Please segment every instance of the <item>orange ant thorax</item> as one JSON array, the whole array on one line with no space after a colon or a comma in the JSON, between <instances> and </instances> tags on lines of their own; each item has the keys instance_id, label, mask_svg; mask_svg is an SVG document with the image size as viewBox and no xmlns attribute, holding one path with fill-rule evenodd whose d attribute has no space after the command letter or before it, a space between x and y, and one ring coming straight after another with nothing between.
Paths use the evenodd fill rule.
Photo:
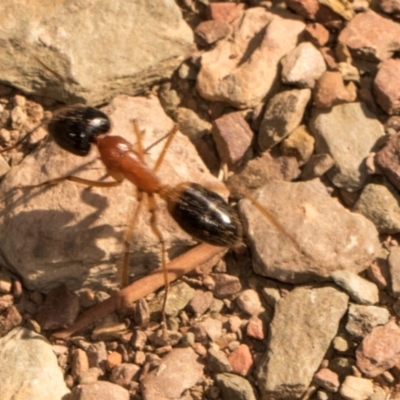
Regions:
<instances>
[{"instance_id":1,"label":"orange ant thorax","mask_svg":"<svg viewBox=\"0 0 400 400\"><path fill-rule=\"evenodd\" d=\"M149 194L158 193L162 186L163 186L155 173L150 169L142 158L133 148L127 140L119 136L112 136L102 135L96 137L94 140L98 147L102 160L111 176L116 177L124 177L134 184L139 190Z\"/></svg>"}]
</instances>

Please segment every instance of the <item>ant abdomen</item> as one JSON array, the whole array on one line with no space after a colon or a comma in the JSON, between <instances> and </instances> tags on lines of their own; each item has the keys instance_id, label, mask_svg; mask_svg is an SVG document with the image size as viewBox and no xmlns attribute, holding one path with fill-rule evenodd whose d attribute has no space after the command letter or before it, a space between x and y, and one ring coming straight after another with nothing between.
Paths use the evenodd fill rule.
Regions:
<instances>
[{"instance_id":1,"label":"ant abdomen","mask_svg":"<svg viewBox=\"0 0 400 400\"><path fill-rule=\"evenodd\" d=\"M169 212L181 228L198 240L215 246L230 247L240 242L242 235L242 228L237 215L233 209L227 204L223 198L214 192L198 184L192 183L183 183L172 188L167 186L160 192L160 196L167 202Z\"/></svg>"},{"instance_id":2,"label":"ant abdomen","mask_svg":"<svg viewBox=\"0 0 400 400\"><path fill-rule=\"evenodd\" d=\"M111 125L110 121L107 115L101 111L93 107L89 107L84 105L76 105L64 108L55 113L48 125L48 130L51 135L59 146L68 151L76 155L85 156L89 153L91 145L94 141L95 137L109 132Z\"/></svg>"}]
</instances>

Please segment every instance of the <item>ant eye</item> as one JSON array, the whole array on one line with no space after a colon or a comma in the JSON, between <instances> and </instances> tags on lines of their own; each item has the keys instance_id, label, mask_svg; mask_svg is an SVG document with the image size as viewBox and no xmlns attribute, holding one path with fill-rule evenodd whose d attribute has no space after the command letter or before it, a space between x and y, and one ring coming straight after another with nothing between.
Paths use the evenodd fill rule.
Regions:
<instances>
[{"instance_id":1,"label":"ant eye","mask_svg":"<svg viewBox=\"0 0 400 400\"><path fill-rule=\"evenodd\" d=\"M64 108L55 114L48 126L49 132L59 146L68 151L76 155L84 156L88 154L95 137L99 135L106 134L110 129L110 121L106 114L95 108L80 105Z\"/></svg>"}]
</instances>

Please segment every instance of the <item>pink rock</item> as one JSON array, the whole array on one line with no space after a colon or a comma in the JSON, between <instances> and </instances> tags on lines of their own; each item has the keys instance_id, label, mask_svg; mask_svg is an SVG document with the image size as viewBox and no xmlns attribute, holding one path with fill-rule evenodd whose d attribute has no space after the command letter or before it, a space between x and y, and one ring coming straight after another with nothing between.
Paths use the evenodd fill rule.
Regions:
<instances>
[{"instance_id":1,"label":"pink rock","mask_svg":"<svg viewBox=\"0 0 400 400\"><path fill-rule=\"evenodd\" d=\"M244 344L240 344L228 357L229 361L232 368L232 372L244 376L248 375L253 365L253 359L249 347Z\"/></svg>"},{"instance_id":2,"label":"pink rock","mask_svg":"<svg viewBox=\"0 0 400 400\"><path fill-rule=\"evenodd\" d=\"M221 21L212 20L210 21L204 21L199 24L195 29L195 34L201 38L204 42L208 44L212 44L225 37L230 33L231 29L228 23Z\"/></svg>"},{"instance_id":3,"label":"pink rock","mask_svg":"<svg viewBox=\"0 0 400 400\"><path fill-rule=\"evenodd\" d=\"M326 71L320 78L316 84L313 92L313 96L314 102L316 107L321 108L330 108L334 105L342 103L351 101L352 97L345 87L341 73L337 71Z\"/></svg>"},{"instance_id":4,"label":"pink rock","mask_svg":"<svg viewBox=\"0 0 400 400\"><path fill-rule=\"evenodd\" d=\"M125 389L118 385L108 382L103 381L99 381L91 384L80 385L74 388L71 394L71 400L129 400L129 392Z\"/></svg>"},{"instance_id":5,"label":"pink rock","mask_svg":"<svg viewBox=\"0 0 400 400\"><path fill-rule=\"evenodd\" d=\"M336 70L338 67L335 57L335 55L331 48L329 47L322 47L320 50L328 67L328 69L332 70Z\"/></svg>"},{"instance_id":6,"label":"pink rock","mask_svg":"<svg viewBox=\"0 0 400 400\"><path fill-rule=\"evenodd\" d=\"M379 105L390 115L396 114L400 114L400 60L396 59L389 59L384 61L380 64L379 69L374 81L374 90L376 94Z\"/></svg>"},{"instance_id":7,"label":"pink rock","mask_svg":"<svg viewBox=\"0 0 400 400\"><path fill-rule=\"evenodd\" d=\"M371 265L367 270L368 278L377 285L380 290L384 289L387 287L390 277L389 268L387 260L382 258L377 258Z\"/></svg>"},{"instance_id":8,"label":"pink rock","mask_svg":"<svg viewBox=\"0 0 400 400\"><path fill-rule=\"evenodd\" d=\"M216 21L220 21L224 22L229 23L236 19L240 14L242 10L242 6L234 3L224 2L217 2L215 3L211 3L208 8L207 13L208 18Z\"/></svg>"},{"instance_id":9,"label":"pink rock","mask_svg":"<svg viewBox=\"0 0 400 400\"><path fill-rule=\"evenodd\" d=\"M265 338L263 324L262 320L258 317L257 316L253 316L249 321L247 325L246 326L246 333L248 336L258 340L262 340Z\"/></svg>"},{"instance_id":10,"label":"pink rock","mask_svg":"<svg viewBox=\"0 0 400 400\"><path fill-rule=\"evenodd\" d=\"M311 41L312 43L318 47L320 47L324 46L328 42L330 33L329 32L322 24L316 23L308 23L305 30L304 35L306 39Z\"/></svg>"},{"instance_id":11,"label":"pink rock","mask_svg":"<svg viewBox=\"0 0 400 400\"><path fill-rule=\"evenodd\" d=\"M212 134L219 154L222 161L231 167L238 164L242 161L251 145L254 135L248 124L244 118L241 112L235 112L224 115L213 122Z\"/></svg>"},{"instance_id":12,"label":"pink rock","mask_svg":"<svg viewBox=\"0 0 400 400\"><path fill-rule=\"evenodd\" d=\"M160 400L162 393L162 398L171 399L180 398L182 394L185 390L189 389L195 385L203 375L203 365L198 361L198 357L192 348L175 348L166 356L162 358L160 366L149 373L142 379L140 384L143 398L147 400Z\"/></svg>"},{"instance_id":13,"label":"pink rock","mask_svg":"<svg viewBox=\"0 0 400 400\"><path fill-rule=\"evenodd\" d=\"M230 331L234 333L239 331L240 327L241 327L242 321L238 316L232 315L234 316L230 316L228 322Z\"/></svg>"},{"instance_id":14,"label":"pink rock","mask_svg":"<svg viewBox=\"0 0 400 400\"><path fill-rule=\"evenodd\" d=\"M196 290L196 291L193 297L188 306L192 312L193 312L197 315L201 315L205 313L210 306L213 300L213 295L211 291Z\"/></svg>"},{"instance_id":15,"label":"pink rock","mask_svg":"<svg viewBox=\"0 0 400 400\"><path fill-rule=\"evenodd\" d=\"M212 274L210 278L211 278L213 282L208 282L208 286L204 280L203 282L209 289L213 291L215 298L223 298L236 293L240 292L241 288L240 282L238 278L234 276L226 274Z\"/></svg>"},{"instance_id":16,"label":"pink rock","mask_svg":"<svg viewBox=\"0 0 400 400\"><path fill-rule=\"evenodd\" d=\"M322 387L326 389L327 391L332 392L337 392L339 388L340 384L338 374L327 368L322 368L316 373L314 377L314 381L317 385Z\"/></svg>"},{"instance_id":17,"label":"pink rock","mask_svg":"<svg viewBox=\"0 0 400 400\"><path fill-rule=\"evenodd\" d=\"M316 0L286 0L286 2L287 6L299 15L307 19L315 19L317 13L319 9L319 2Z\"/></svg>"},{"instance_id":18,"label":"pink rock","mask_svg":"<svg viewBox=\"0 0 400 400\"><path fill-rule=\"evenodd\" d=\"M379 326L373 329L363 340L356 351L357 367L368 377L375 377L386 371L396 365L400 360L400 329L394 321L392 321L383 326Z\"/></svg>"},{"instance_id":19,"label":"pink rock","mask_svg":"<svg viewBox=\"0 0 400 400\"><path fill-rule=\"evenodd\" d=\"M338 39L340 43L345 45L357 56L373 61L380 60L384 60L392 57L395 52L400 50L400 25L389 19L382 16L371 10L369 10L364 13L357 14L347 25L341 32Z\"/></svg>"},{"instance_id":20,"label":"pink rock","mask_svg":"<svg viewBox=\"0 0 400 400\"><path fill-rule=\"evenodd\" d=\"M71 366L71 374L74 379L78 378L81 374L89 369L89 361L87 355L85 351L79 348L75 348L72 353Z\"/></svg>"},{"instance_id":21,"label":"pink rock","mask_svg":"<svg viewBox=\"0 0 400 400\"><path fill-rule=\"evenodd\" d=\"M400 1L398 0L379 0L378 3L383 12L390 14L396 14L400 12Z\"/></svg>"}]
</instances>

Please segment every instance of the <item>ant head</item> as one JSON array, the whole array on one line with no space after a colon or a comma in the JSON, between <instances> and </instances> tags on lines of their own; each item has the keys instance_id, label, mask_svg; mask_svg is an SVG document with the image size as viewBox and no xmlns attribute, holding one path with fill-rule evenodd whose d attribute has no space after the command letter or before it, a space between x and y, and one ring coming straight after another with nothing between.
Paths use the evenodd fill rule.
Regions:
<instances>
[{"instance_id":1,"label":"ant head","mask_svg":"<svg viewBox=\"0 0 400 400\"><path fill-rule=\"evenodd\" d=\"M49 123L48 128L50 134L59 146L75 155L84 156L89 153L91 145L96 137L109 132L111 125L110 121L107 115L95 108L82 105L77 105L64 108L55 113L52 119Z\"/></svg>"}]
</instances>

